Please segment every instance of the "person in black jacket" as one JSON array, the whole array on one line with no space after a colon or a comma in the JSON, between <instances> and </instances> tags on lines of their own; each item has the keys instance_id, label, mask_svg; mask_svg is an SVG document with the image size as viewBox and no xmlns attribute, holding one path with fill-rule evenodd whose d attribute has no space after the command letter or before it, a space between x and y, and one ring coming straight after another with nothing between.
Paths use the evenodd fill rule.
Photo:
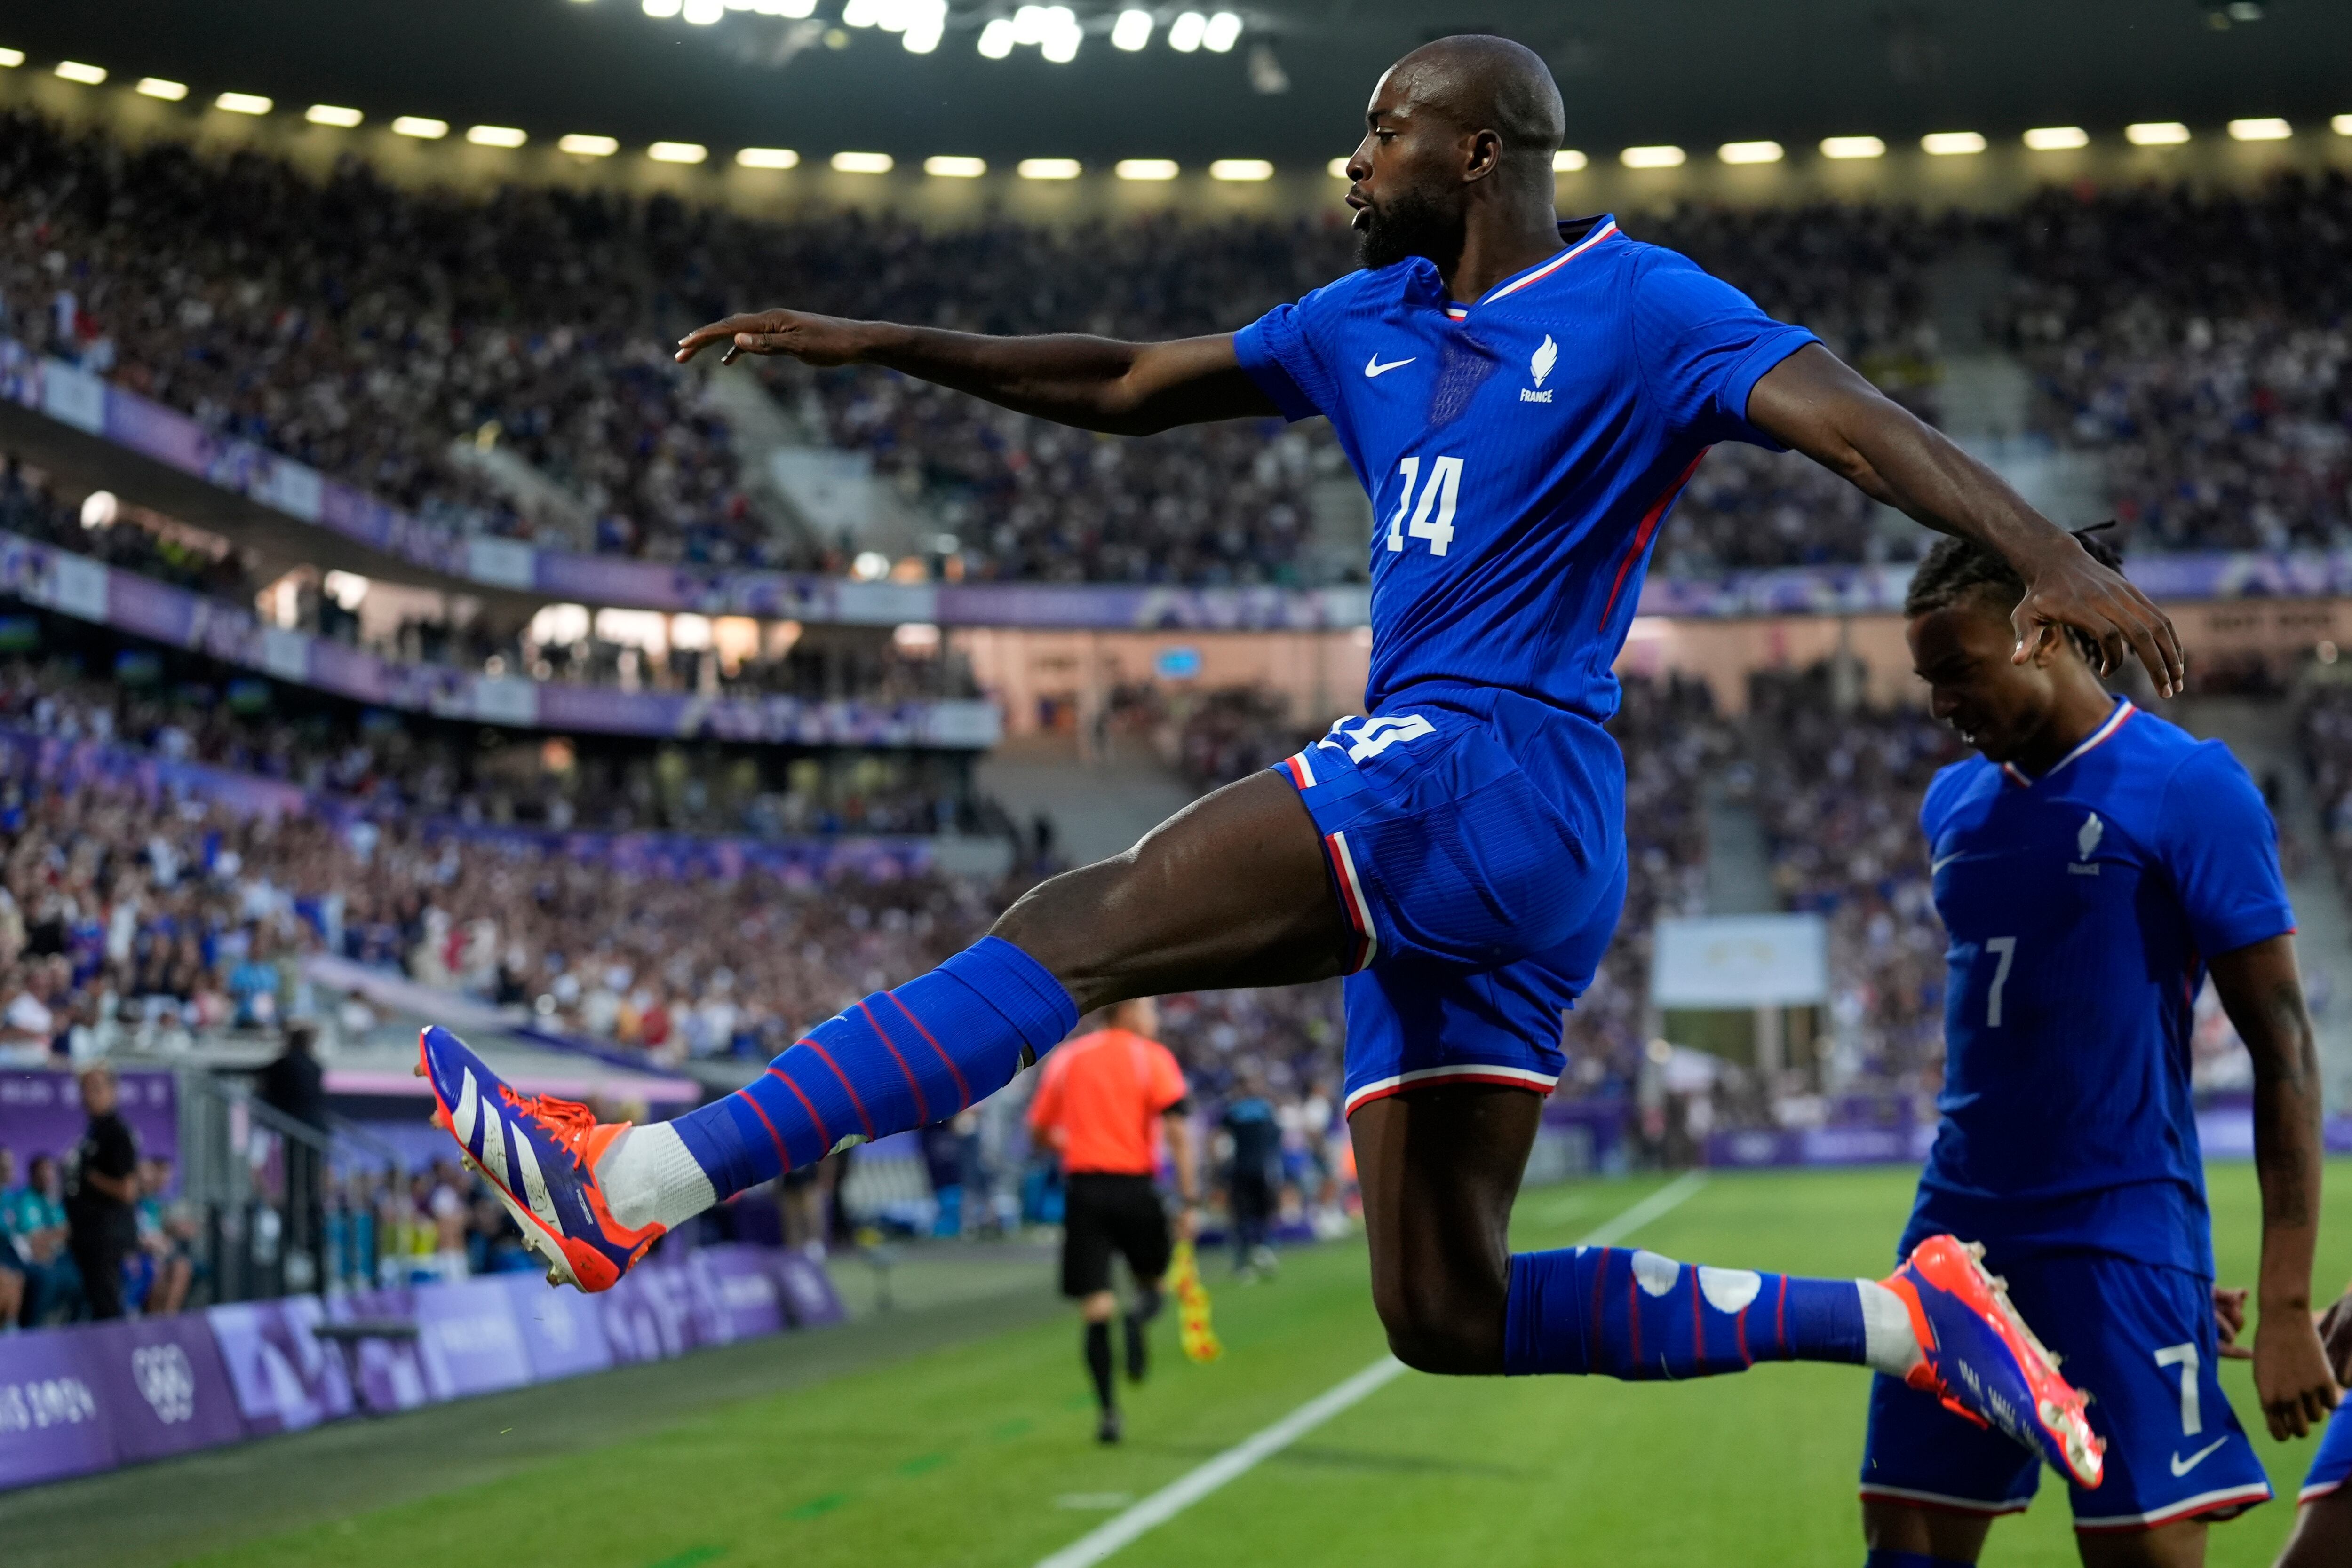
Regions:
<instances>
[{"instance_id":1,"label":"person in black jacket","mask_svg":"<svg viewBox=\"0 0 2352 1568\"><path fill-rule=\"evenodd\" d=\"M282 1051L257 1074L257 1090L263 1103L302 1124L323 1133L328 1125L323 1068L315 1054L315 1028L305 1022L289 1025ZM324 1174L320 1150L290 1136L285 1142L289 1252L320 1255L324 1225L323 1195Z\"/></svg>"},{"instance_id":2,"label":"person in black jacket","mask_svg":"<svg viewBox=\"0 0 2352 1568\"><path fill-rule=\"evenodd\" d=\"M79 1270L89 1316L101 1321L123 1316L123 1261L136 1245L139 1155L135 1136L117 1112L119 1086L112 1071L103 1067L87 1070L80 1077L81 1099L90 1120L74 1155L72 1184L67 1198L68 1249Z\"/></svg>"}]
</instances>

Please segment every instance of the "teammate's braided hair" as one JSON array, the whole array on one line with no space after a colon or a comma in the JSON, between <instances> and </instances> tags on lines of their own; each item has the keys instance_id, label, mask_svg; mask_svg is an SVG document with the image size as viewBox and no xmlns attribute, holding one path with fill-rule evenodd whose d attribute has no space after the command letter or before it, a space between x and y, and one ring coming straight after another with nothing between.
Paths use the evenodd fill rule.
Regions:
<instances>
[{"instance_id":1,"label":"teammate's braided hair","mask_svg":"<svg viewBox=\"0 0 2352 1568\"><path fill-rule=\"evenodd\" d=\"M1903 612L1908 619L1954 605L1973 593L1997 602L2004 614L2012 610L2027 591L2022 577L2000 554L1968 539L1948 537L1939 540L1921 562L1907 590ZM2074 531L2072 536L2094 559L2120 574L2122 568L2121 553L2097 535L2116 526L2112 520ZM2103 656L2096 642L2088 633L2069 626L2067 635L2095 671L2100 667Z\"/></svg>"}]
</instances>

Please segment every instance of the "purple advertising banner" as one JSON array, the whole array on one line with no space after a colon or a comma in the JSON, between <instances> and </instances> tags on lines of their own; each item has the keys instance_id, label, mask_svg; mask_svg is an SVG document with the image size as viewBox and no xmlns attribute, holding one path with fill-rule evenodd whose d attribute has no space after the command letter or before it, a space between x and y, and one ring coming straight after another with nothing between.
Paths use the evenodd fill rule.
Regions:
<instances>
[{"instance_id":1,"label":"purple advertising banner","mask_svg":"<svg viewBox=\"0 0 2352 1568\"><path fill-rule=\"evenodd\" d=\"M515 1321L509 1289L495 1276L418 1287L415 1295L418 1342L429 1388L436 1398L459 1397L519 1386L531 1380L531 1368L521 1333Z\"/></svg>"},{"instance_id":2,"label":"purple advertising banner","mask_svg":"<svg viewBox=\"0 0 2352 1568\"><path fill-rule=\"evenodd\" d=\"M845 1310L828 1275L821 1265L797 1250L786 1249L766 1253L768 1266L774 1273L780 1288L781 1301L789 1323L797 1329L835 1323L845 1316Z\"/></svg>"},{"instance_id":3,"label":"purple advertising banner","mask_svg":"<svg viewBox=\"0 0 2352 1568\"><path fill-rule=\"evenodd\" d=\"M596 1300L572 1289L551 1287L537 1273L510 1273L496 1277L509 1295L510 1309L527 1354L533 1380L541 1382L604 1369L613 1364L614 1352L605 1336Z\"/></svg>"},{"instance_id":4,"label":"purple advertising banner","mask_svg":"<svg viewBox=\"0 0 2352 1568\"><path fill-rule=\"evenodd\" d=\"M317 1296L298 1296L273 1301L217 1305L205 1312L248 1432L257 1434L301 1429L352 1413L352 1395L341 1358L311 1333L325 1316Z\"/></svg>"},{"instance_id":5,"label":"purple advertising banner","mask_svg":"<svg viewBox=\"0 0 2352 1568\"><path fill-rule=\"evenodd\" d=\"M81 1139L89 1119L80 1105L78 1081L71 1072L34 1070L0 1071L0 1145L15 1151L20 1181L32 1155L47 1154L62 1157ZM176 1159L178 1129L175 1082L168 1070L123 1070L118 1074L121 1089L120 1113L135 1135L141 1153L149 1157Z\"/></svg>"},{"instance_id":6,"label":"purple advertising banner","mask_svg":"<svg viewBox=\"0 0 2352 1568\"><path fill-rule=\"evenodd\" d=\"M193 1314L95 1324L63 1332L73 1335L118 1454L124 1462L145 1460L243 1439L246 1431L215 1339L203 1318Z\"/></svg>"},{"instance_id":7,"label":"purple advertising banner","mask_svg":"<svg viewBox=\"0 0 2352 1568\"><path fill-rule=\"evenodd\" d=\"M446 1395L436 1394L430 1384L417 1341L414 1338L362 1338L352 1344L350 1358L365 1409L375 1412L414 1408ZM329 1300L327 1319L336 1324L369 1320L413 1324L416 1317L416 1291L402 1286L350 1292Z\"/></svg>"},{"instance_id":8,"label":"purple advertising banner","mask_svg":"<svg viewBox=\"0 0 2352 1568\"><path fill-rule=\"evenodd\" d=\"M117 1462L116 1449L80 1346L81 1334L70 1332L41 1332L0 1337L0 1488L15 1487L106 1469Z\"/></svg>"},{"instance_id":9,"label":"purple advertising banner","mask_svg":"<svg viewBox=\"0 0 2352 1568\"><path fill-rule=\"evenodd\" d=\"M768 1250L729 1242L702 1248L689 1254L686 1270L691 1287L698 1328L706 1343L722 1343L777 1333L788 1327L782 1310L779 1281L768 1265Z\"/></svg>"},{"instance_id":10,"label":"purple advertising banner","mask_svg":"<svg viewBox=\"0 0 2352 1568\"><path fill-rule=\"evenodd\" d=\"M656 1361L682 1354L686 1346L682 1329L648 1293L647 1285L655 1270L640 1265L593 1299L614 1364L624 1364Z\"/></svg>"}]
</instances>

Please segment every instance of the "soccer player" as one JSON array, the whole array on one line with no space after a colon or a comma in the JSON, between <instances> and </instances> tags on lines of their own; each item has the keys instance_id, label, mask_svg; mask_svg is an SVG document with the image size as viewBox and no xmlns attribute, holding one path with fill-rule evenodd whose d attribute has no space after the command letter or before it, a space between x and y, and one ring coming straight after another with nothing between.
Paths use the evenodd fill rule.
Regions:
<instances>
[{"instance_id":1,"label":"soccer player","mask_svg":"<svg viewBox=\"0 0 2352 1568\"><path fill-rule=\"evenodd\" d=\"M2254 1062L2254 1142L2263 1206L2258 1319L2252 1353L2256 1392L2273 1437L2302 1436L2336 1402L2336 1385L2310 1315L2310 1280L2321 1188L2320 1074L2299 978L2273 821L2260 791L2223 745L2199 741L2101 685L2095 645L2054 629L2036 632L2017 663L2010 613L2025 584L1999 554L1958 539L1939 542L1918 569L1906 600L1909 644L1936 713L1979 753L1938 773L1921 807L1937 907L1949 935L1941 1122L1904 1242L1951 1231L1979 1240L2021 1309L2090 1400L2089 1419L2106 1442L2105 1482L2072 1498L2085 1563L2201 1564L2208 1525L2270 1498L2263 1469L2219 1384L2216 1315L2243 1312L2214 1291L2210 1224L2191 1094L2189 1040L2195 998L2208 973ZM2028 1506L2039 1469L2017 1451L1883 1377L1874 1386L1860 1490L1872 1568L1975 1562L1993 1517Z\"/></svg>"},{"instance_id":2,"label":"soccer player","mask_svg":"<svg viewBox=\"0 0 2352 1568\"><path fill-rule=\"evenodd\" d=\"M1121 1439L1121 1422L1115 1394L1109 1323L1118 1306L1110 1274L1113 1252L1126 1258L1137 1299L1124 1319L1125 1371L1130 1382L1141 1382L1147 1370L1146 1328L1160 1309L1162 1282L1171 1257L1171 1226L1153 1181L1157 1164L1155 1124L1164 1130L1189 1239L1199 1200L1198 1165L1187 1117L1192 1103L1174 1056L1157 1039L1157 1002L1142 997L1111 1009L1106 1027L1063 1044L1046 1059L1027 1117L1034 1135L1058 1152L1065 1176L1065 1215L1061 1265L1062 1292L1081 1304L1084 1356L1099 1405L1098 1439L1107 1445Z\"/></svg>"},{"instance_id":3,"label":"soccer player","mask_svg":"<svg viewBox=\"0 0 2352 1568\"><path fill-rule=\"evenodd\" d=\"M1425 1372L1689 1378L1787 1357L1872 1364L1970 1407L2087 1482L2098 1465L2080 1405L1958 1244L1931 1240L1885 1281L1822 1281L1686 1266L1620 1248L1509 1254L1507 1220L1560 1057L1559 1014L1590 982L1620 913L1625 883L1623 760L1603 727L1620 699L1612 672L1662 521L1710 443L1794 446L1933 527L1979 541L2018 568L2015 641L2053 622L2087 632L2107 664L2134 650L2167 692L2183 668L2169 621L1984 466L1882 395L1819 344L1676 255L1638 243L1608 218L1557 219L1551 162L1565 123L1559 93L1537 55L1504 39L1464 36L1416 48L1380 78L1347 172L1364 267L1236 332L1147 345L1072 335L1004 339L772 309L699 328L678 349L881 365L1062 423L1120 434L1238 417L1324 415L1375 503L1369 708L1295 758L1192 803L1123 854L1045 881L943 967L821 1023L745 1090L657 1127L599 1126L584 1107L515 1096L446 1032L427 1030L419 1051L443 1117L516 1209L556 1277L601 1289L670 1225L843 1141L925 1124L995 1089L1090 1010L1135 996L1348 977L1345 1099L1364 1197L1375 1303L1396 1354Z\"/></svg>"},{"instance_id":4,"label":"soccer player","mask_svg":"<svg viewBox=\"0 0 2352 1568\"><path fill-rule=\"evenodd\" d=\"M2352 1424L2340 1412L2328 1422L2299 1494L2298 1518L2276 1568L2337 1568L2352 1560L2352 1491L2344 1486L2352 1476ZM2352 1289L2329 1308L2317 1327L2338 1385L2352 1384Z\"/></svg>"}]
</instances>

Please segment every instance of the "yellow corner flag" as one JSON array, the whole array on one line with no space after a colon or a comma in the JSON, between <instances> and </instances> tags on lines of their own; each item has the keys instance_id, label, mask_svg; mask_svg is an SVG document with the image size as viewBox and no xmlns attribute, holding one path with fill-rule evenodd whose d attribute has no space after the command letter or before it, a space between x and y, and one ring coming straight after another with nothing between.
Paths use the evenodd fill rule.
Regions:
<instances>
[{"instance_id":1,"label":"yellow corner flag","mask_svg":"<svg viewBox=\"0 0 2352 1568\"><path fill-rule=\"evenodd\" d=\"M1222 1347L1211 1325L1211 1299L1202 1280L1193 1245L1188 1239L1176 1241L1171 1267L1179 1310L1180 1338L1183 1354L1195 1363L1209 1363L1222 1355Z\"/></svg>"}]
</instances>

